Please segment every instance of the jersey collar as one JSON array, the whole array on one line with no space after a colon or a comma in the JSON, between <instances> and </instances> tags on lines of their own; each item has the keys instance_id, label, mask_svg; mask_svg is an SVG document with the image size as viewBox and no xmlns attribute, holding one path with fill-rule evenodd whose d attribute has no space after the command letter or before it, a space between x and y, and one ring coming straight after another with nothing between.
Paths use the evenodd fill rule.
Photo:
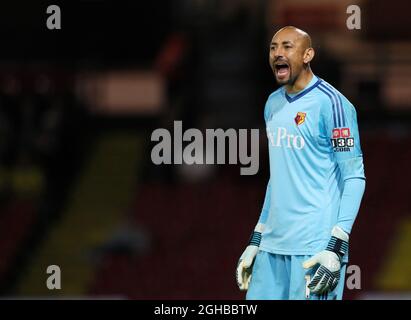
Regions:
<instances>
[{"instance_id":1,"label":"jersey collar","mask_svg":"<svg viewBox=\"0 0 411 320\"><path fill-rule=\"evenodd\" d=\"M286 91L284 86L284 93L286 98L289 103L291 103L297 100L302 97L308 93L320 84L322 80L317 77L314 75L312 80L311 80L309 85L300 92L298 94L290 96Z\"/></svg>"}]
</instances>

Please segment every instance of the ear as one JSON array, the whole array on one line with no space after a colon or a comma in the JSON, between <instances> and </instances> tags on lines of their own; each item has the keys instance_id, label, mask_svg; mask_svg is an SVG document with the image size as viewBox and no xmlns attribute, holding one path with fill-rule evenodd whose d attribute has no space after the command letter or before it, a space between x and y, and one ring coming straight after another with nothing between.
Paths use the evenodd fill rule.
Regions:
<instances>
[{"instance_id":1,"label":"ear","mask_svg":"<svg viewBox=\"0 0 411 320\"><path fill-rule=\"evenodd\" d=\"M312 48L307 48L304 53L303 60L305 65L306 64L307 64L311 62L315 55L315 50Z\"/></svg>"}]
</instances>

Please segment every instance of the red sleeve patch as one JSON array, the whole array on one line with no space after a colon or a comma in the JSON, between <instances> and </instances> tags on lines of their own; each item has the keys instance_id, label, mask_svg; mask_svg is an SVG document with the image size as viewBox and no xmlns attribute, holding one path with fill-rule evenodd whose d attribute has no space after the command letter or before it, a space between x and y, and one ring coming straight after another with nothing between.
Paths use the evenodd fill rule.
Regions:
<instances>
[{"instance_id":1,"label":"red sleeve patch","mask_svg":"<svg viewBox=\"0 0 411 320\"><path fill-rule=\"evenodd\" d=\"M354 139L351 135L350 130L349 128L336 128L332 130L332 135L331 142L334 149L334 152L349 152L354 146Z\"/></svg>"}]
</instances>

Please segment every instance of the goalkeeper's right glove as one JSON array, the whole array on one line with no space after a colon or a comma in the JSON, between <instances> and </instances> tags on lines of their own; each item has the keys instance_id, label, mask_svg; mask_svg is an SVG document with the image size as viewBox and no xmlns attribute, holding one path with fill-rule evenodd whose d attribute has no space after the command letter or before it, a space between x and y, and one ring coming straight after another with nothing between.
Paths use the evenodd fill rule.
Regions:
<instances>
[{"instance_id":1,"label":"goalkeeper's right glove","mask_svg":"<svg viewBox=\"0 0 411 320\"><path fill-rule=\"evenodd\" d=\"M251 280L251 277L254 260L259 250L261 239L261 235L264 229L264 224L258 223L253 232L248 245L243 253L240 258L237 266L236 275L237 284L240 290L248 290L249 284Z\"/></svg>"}]
</instances>

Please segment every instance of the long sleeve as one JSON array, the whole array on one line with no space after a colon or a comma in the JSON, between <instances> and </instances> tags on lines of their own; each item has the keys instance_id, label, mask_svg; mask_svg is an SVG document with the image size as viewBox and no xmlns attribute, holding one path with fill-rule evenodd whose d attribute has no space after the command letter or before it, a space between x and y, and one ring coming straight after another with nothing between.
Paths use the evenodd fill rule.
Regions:
<instances>
[{"instance_id":1,"label":"long sleeve","mask_svg":"<svg viewBox=\"0 0 411 320\"><path fill-rule=\"evenodd\" d=\"M263 205L260 216L258 222L258 224L265 224L267 220L269 212L271 200L271 193L270 180L267 185L265 197Z\"/></svg>"},{"instance_id":2,"label":"long sleeve","mask_svg":"<svg viewBox=\"0 0 411 320\"><path fill-rule=\"evenodd\" d=\"M330 138L331 142L330 146L332 150L334 160L338 166L343 184L343 188L338 216L337 225L342 228L345 232L350 233L358 213L365 188L365 177L362 150L361 151L360 140L356 111L353 105L342 95L335 95L335 107L324 109L325 134Z\"/></svg>"},{"instance_id":3,"label":"long sleeve","mask_svg":"<svg viewBox=\"0 0 411 320\"><path fill-rule=\"evenodd\" d=\"M361 178L352 178L344 181L344 188L341 200L340 206L337 226L341 227L345 232L350 233L353 225L357 216L365 189L365 179Z\"/></svg>"}]
</instances>

